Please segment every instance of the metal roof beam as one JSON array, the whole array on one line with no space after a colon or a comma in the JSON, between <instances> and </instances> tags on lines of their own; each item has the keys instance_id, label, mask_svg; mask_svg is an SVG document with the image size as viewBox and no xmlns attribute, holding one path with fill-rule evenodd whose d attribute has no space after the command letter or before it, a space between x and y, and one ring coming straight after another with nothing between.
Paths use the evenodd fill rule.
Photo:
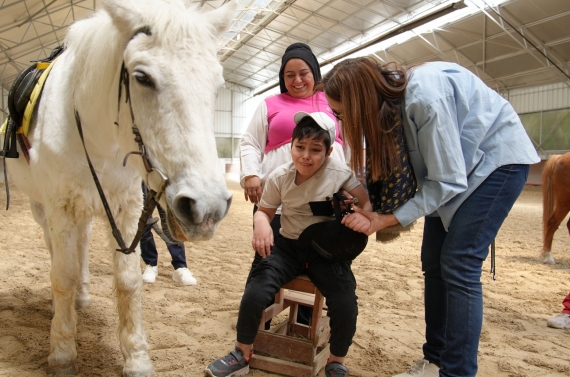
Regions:
<instances>
[{"instance_id":1,"label":"metal roof beam","mask_svg":"<svg viewBox=\"0 0 570 377\"><path fill-rule=\"evenodd\" d=\"M320 63L321 67L332 63L380 42L396 36L439 18L454 11L465 7L464 0L459 1L451 4L437 11L429 13L424 16L400 25L396 28L389 31L381 35L344 52L326 60ZM255 93L254 95L259 95L269 90L278 85L278 83L276 83Z\"/></svg>"},{"instance_id":2,"label":"metal roof beam","mask_svg":"<svg viewBox=\"0 0 570 377\"><path fill-rule=\"evenodd\" d=\"M503 24L503 20L501 17L501 22L498 21L489 14L484 7L481 7L477 4L475 5L491 20L498 26L502 29L518 44L524 49L536 60L543 66L549 66L548 57L546 57L547 61L543 60L542 56L540 57L536 55L537 51L535 48L529 49L526 43L526 40L522 37L523 41L519 40L520 39L514 36ZM499 5L497 12L500 16L501 8ZM559 67L556 68L560 69Z\"/></svg>"},{"instance_id":3,"label":"metal roof beam","mask_svg":"<svg viewBox=\"0 0 570 377\"><path fill-rule=\"evenodd\" d=\"M544 54L556 60L557 60L557 64L564 67L567 75L569 73L568 68L568 64L556 54L548 48L548 44L544 44L529 30L527 25L520 25L520 23L516 18L505 9L503 8L500 12L506 15L513 20L515 20L519 27L526 36L532 38L535 45L539 45L542 49ZM570 14L570 11L565 13ZM570 38L565 39L570 41ZM557 43L561 43L558 40Z\"/></svg>"},{"instance_id":4,"label":"metal roof beam","mask_svg":"<svg viewBox=\"0 0 570 377\"><path fill-rule=\"evenodd\" d=\"M276 10L272 12L261 20L259 24L244 37L235 42L231 48L227 45L224 47L227 49L219 58L221 62L225 61L229 57L236 51L245 44L258 33L293 4L297 0L285 0ZM239 36L240 31L237 31Z\"/></svg>"}]
</instances>

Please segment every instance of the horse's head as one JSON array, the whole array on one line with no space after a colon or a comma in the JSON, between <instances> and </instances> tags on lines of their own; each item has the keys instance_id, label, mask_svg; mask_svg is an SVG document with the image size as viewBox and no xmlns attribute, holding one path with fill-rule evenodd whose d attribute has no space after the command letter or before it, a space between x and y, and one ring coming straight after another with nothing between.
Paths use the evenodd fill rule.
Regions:
<instances>
[{"instance_id":1,"label":"horse's head","mask_svg":"<svg viewBox=\"0 0 570 377\"><path fill-rule=\"evenodd\" d=\"M149 160L154 168L160 171L169 179L161 203L167 210L167 219L172 235L180 241L212 238L217 223L227 214L231 201L218 160L214 131L214 109L217 93L224 83L222 67L217 57L218 41L228 28L237 3L231 2L216 10L203 12L188 8L183 1L119 0L109 0L104 5L124 41L123 61L129 77L128 84L130 99L135 122L141 134ZM131 115L123 93L119 114L119 137L121 146L125 151L137 149L131 130ZM146 178L146 172L140 163L141 159L133 156L128 161L141 171L142 178Z\"/></svg>"}]
</instances>

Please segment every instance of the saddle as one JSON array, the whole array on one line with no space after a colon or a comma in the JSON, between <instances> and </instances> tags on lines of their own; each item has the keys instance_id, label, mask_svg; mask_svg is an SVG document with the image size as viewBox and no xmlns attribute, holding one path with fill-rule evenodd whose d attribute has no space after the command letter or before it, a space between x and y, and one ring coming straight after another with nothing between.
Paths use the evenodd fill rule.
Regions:
<instances>
[{"instance_id":1,"label":"saddle","mask_svg":"<svg viewBox=\"0 0 570 377\"><path fill-rule=\"evenodd\" d=\"M27 161L29 162L29 154L28 156L29 144L27 139L30 123L34 109L39 100L46 79L56 59L64 50L64 46L57 46L47 58L37 61L19 74L12 85L8 95L8 108L9 112L8 117L0 129L0 134L4 134L4 142L0 153L0 157L9 158L18 158L19 154L17 150L16 139L20 144L21 149Z\"/></svg>"}]
</instances>

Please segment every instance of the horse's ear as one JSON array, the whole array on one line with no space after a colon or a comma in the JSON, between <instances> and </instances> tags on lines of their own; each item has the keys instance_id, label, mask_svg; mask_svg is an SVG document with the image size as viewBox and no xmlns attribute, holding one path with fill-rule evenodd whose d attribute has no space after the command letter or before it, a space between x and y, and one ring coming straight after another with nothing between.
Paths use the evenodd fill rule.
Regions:
<instances>
[{"instance_id":1,"label":"horse's ear","mask_svg":"<svg viewBox=\"0 0 570 377\"><path fill-rule=\"evenodd\" d=\"M204 14L208 20L215 28L218 38L222 37L224 33L228 31L231 25L231 21L235 12L237 8L238 2L235 0L231 0L225 4L221 7L211 11Z\"/></svg>"},{"instance_id":2,"label":"horse's ear","mask_svg":"<svg viewBox=\"0 0 570 377\"><path fill-rule=\"evenodd\" d=\"M104 8L113 20L113 22L118 29L130 37L134 30L136 30L144 26L144 18L137 1L129 0L104 0Z\"/></svg>"}]
</instances>

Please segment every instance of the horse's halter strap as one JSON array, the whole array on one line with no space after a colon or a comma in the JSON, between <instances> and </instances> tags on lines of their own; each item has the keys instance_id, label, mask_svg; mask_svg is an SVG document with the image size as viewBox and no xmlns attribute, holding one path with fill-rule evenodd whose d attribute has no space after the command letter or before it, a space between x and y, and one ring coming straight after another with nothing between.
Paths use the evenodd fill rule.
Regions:
<instances>
[{"instance_id":1,"label":"horse's halter strap","mask_svg":"<svg viewBox=\"0 0 570 377\"><path fill-rule=\"evenodd\" d=\"M139 219L137 231L128 252L132 253L140 240L147 225L147 221L151 216L160 198L164 192L168 179L162 172L152 167L151 162L147 155L145 146L135 120L130 93L129 74L123 62L121 68L118 93L118 113L119 115L123 84L125 89L125 102L128 103L131 117L132 131L135 136L134 140L137 142L139 150L130 152L125 155L122 166L126 166L128 157L133 154L137 154L141 156L147 175L146 184L148 189L142 213ZM150 31L146 29L140 29L137 33L144 33L148 35ZM115 125L119 126L118 119Z\"/></svg>"},{"instance_id":2,"label":"horse's halter strap","mask_svg":"<svg viewBox=\"0 0 570 377\"><path fill-rule=\"evenodd\" d=\"M86 155L89 166L112 230L112 233L119 246L117 250L125 254L129 254L133 253L141 238L148 221L165 190L168 178L160 171L152 168L152 165L147 155L144 144L136 123L130 97L129 80L129 74L123 62L120 73L118 95L118 115L120 110L120 105L122 94L122 87L125 86L125 102L129 104L129 108L132 122L132 131L135 136L135 140L139 147L139 151L128 152L123 161L123 166L125 166L128 158L131 154L137 154L141 156L144 165L147 172L147 185L148 191L142 212L138 222L138 229L129 248L127 248L120 231L117 227L102 188L85 147L80 118L76 109L75 114L76 122ZM149 27L144 27L137 31L133 36L142 33L149 35L151 34ZM118 121L114 123L119 127Z\"/></svg>"}]
</instances>

